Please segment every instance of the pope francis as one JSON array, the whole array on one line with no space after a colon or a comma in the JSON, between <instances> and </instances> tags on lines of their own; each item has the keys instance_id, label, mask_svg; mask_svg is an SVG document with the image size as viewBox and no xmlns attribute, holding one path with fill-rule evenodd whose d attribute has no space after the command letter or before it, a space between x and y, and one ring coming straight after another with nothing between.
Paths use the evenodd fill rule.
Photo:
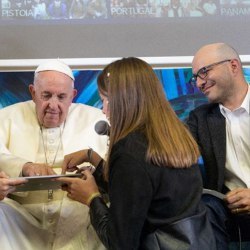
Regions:
<instances>
[{"instance_id":1,"label":"pope francis","mask_svg":"<svg viewBox=\"0 0 250 250\"><path fill-rule=\"evenodd\" d=\"M107 136L100 136L95 133L94 126L97 121L106 119L100 110L86 105L71 103L77 92L74 88L74 76L71 69L60 60L50 60L38 66L35 72L34 83L28 86L33 100L12 105L0 110L0 170L5 172L9 177L60 174L64 155L85 148L92 148L104 157L107 150ZM59 190L46 190L42 191L16 192L0 201L0 235L1 249L6 250L56 249L69 250L87 250L104 249L90 223L88 211L88 207L68 198L66 192Z\"/></svg>"}]
</instances>

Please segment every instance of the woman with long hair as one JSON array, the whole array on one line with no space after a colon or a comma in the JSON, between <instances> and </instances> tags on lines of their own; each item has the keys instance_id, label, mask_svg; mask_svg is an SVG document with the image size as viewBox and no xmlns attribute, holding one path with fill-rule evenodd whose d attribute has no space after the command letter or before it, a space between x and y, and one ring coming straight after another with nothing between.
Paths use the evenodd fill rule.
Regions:
<instances>
[{"instance_id":1,"label":"woman with long hair","mask_svg":"<svg viewBox=\"0 0 250 250\"><path fill-rule=\"evenodd\" d=\"M68 191L68 197L78 201L90 207L91 222L100 239L107 248L116 250L143 249L153 250L158 249L201 249L205 250L215 249L214 237L206 217L205 207L200 203L202 191L202 180L197 162L200 154L196 143L183 123L179 120L166 98L161 84L151 66L139 58L125 58L114 62L105 67L98 79L98 90L103 103L103 111L110 123L110 142L106 161L103 165L99 156L91 149L76 152L65 157L64 166L68 170L73 169L79 164L87 160L97 166L96 172L104 171L104 177L107 183L110 205L105 204L98 187L99 181L95 179L88 169L83 172L84 178L60 178L68 185L63 188Z\"/></svg>"}]
</instances>

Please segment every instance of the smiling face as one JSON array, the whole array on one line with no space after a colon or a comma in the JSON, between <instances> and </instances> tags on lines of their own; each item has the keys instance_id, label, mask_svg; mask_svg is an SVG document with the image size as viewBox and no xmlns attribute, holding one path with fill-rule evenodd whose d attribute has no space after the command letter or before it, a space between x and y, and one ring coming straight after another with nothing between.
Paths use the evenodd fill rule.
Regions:
<instances>
[{"instance_id":1,"label":"smiling face","mask_svg":"<svg viewBox=\"0 0 250 250\"><path fill-rule=\"evenodd\" d=\"M193 68L193 73L197 74L198 71L204 67L206 67L206 75L203 80L198 76L196 84L199 89L205 94L210 102L222 103L223 104L231 94L231 93L234 88L233 73L232 69L233 69L233 58L230 58L230 55L221 55L217 52L217 48L214 44L214 46L206 46L201 49L197 52L195 56L192 64ZM209 65L219 63L211 67ZM232 59L227 61L226 59ZM221 61L225 61L219 64Z\"/></svg>"},{"instance_id":2,"label":"smiling face","mask_svg":"<svg viewBox=\"0 0 250 250\"><path fill-rule=\"evenodd\" d=\"M45 127L52 128L60 126L66 119L70 105L77 92L73 87L73 80L68 76L62 73L55 71L45 71L36 74L34 82L34 85L30 85L29 88L32 98L36 105L36 111L39 123Z\"/></svg>"}]
</instances>

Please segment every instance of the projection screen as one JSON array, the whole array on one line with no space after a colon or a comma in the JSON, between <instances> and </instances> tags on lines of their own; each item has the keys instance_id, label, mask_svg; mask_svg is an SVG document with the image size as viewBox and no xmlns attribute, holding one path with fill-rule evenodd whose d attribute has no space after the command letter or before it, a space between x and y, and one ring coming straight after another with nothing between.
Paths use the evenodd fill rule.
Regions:
<instances>
[{"instance_id":1,"label":"projection screen","mask_svg":"<svg viewBox=\"0 0 250 250\"><path fill-rule=\"evenodd\" d=\"M112 60L120 57L135 56L145 58L154 65L169 66L181 65L185 66L190 64L193 55L200 46L212 42L226 42L230 44L242 55L243 63L249 63L250 47L250 37L248 33L250 25L250 0L136 0L1 0L0 39L0 70L16 67L31 69L44 59L51 58L63 58L74 68L98 68Z\"/></svg>"}]
</instances>

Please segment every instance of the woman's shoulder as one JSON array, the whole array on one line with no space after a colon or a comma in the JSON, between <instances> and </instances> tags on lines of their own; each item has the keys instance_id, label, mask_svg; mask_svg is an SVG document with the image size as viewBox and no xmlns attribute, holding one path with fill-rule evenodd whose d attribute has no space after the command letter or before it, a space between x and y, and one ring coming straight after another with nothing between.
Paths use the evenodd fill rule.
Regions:
<instances>
[{"instance_id":1,"label":"woman's shoulder","mask_svg":"<svg viewBox=\"0 0 250 250\"><path fill-rule=\"evenodd\" d=\"M124 148L128 149L128 150L133 152L135 150L133 149L142 148L146 148L147 146L147 142L146 138L143 133L138 131L136 131L129 133L129 134L117 142L114 146L116 148Z\"/></svg>"}]
</instances>

